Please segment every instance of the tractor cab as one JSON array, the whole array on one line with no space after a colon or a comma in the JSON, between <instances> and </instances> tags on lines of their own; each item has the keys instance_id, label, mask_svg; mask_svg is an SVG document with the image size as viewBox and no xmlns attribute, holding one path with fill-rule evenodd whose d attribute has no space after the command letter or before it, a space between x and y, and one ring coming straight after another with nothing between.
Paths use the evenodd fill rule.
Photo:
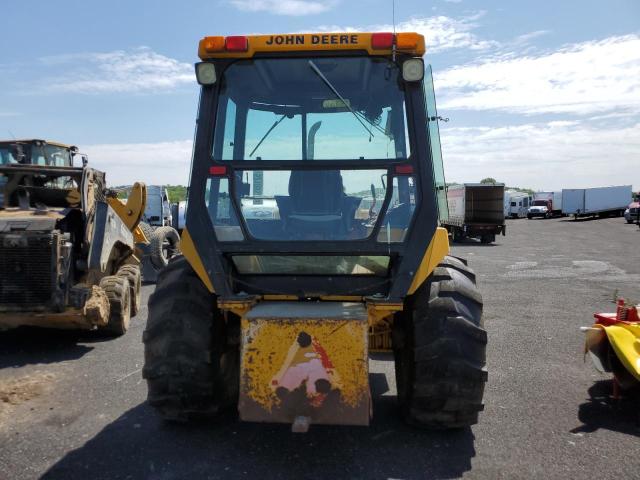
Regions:
<instances>
[{"instance_id":1,"label":"tractor cab","mask_svg":"<svg viewBox=\"0 0 640 480\"><path fill-rule=\"evenodd\" d=\"M0 164L5 165L17 164L28 165L35 165L51 167L69 167L73 166L73 157L79 155L77 147L65 145L55 142L49 142L42 140L32 139L25 140L0 141ZM82 155L84 161L86 157Z\"/></svg>"},{"instance_id":2,"label":"tractor cab","mask_svg":"<svg viewBox=\"0 0 640 480\"><path fill-rule=\"evenodd\" d=\"M414 33L322 34L233 37L205 37L200 44L201 62L195 66L202 93L190 189L192 193L185 234L193 241L206 270L226 273L210 277L217 294L231 299L241 293L262 294L266 291L303 298L331 295L379 296L400 299L406 294L436 228L440 208L446 212L441 157L430 69L425 80L423 36ZM213 232L216 250L200 247L211 242ZM297 276L297 282L290 282L287 276Z\"/></svg>"}]
</instances>

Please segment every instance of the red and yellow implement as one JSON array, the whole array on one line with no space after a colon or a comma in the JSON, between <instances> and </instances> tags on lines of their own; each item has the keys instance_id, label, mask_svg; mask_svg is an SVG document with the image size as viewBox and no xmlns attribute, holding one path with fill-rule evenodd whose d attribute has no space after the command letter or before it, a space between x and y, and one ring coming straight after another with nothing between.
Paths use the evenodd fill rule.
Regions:
<instances>
[{"instance_id":1,"label":"red and yellow implement","mask_svg":"<svg viewBox=\"0 0 640 480\"><path fill-rule=\"evenodd\" d=\"M612 372L614 379L614 396L618 398L620 389L628 389L640 384L640 323L639 306L626 305L624 299L619 299L617 303L617 309L615 313L599 313L593 314L596 320L593 326L583 328L586 334L585 355L589 354L597 370L604 372Z\"/></svg>"}]
</instances>

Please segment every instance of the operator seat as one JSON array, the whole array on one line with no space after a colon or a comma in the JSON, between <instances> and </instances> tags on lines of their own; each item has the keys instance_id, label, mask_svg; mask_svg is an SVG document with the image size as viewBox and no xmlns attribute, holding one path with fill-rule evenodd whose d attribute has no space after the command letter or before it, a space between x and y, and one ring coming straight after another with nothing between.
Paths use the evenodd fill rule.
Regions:
<instances>
[{"instance_id":1,"label":"operator seat","mask_svg":"<svg viewBox=\"0 0 640 480\"><path fill-rule=\"evenodd\" d=\"M292 171L289 181L289 197L280 196L276 198L284 223L285 229L294 236L305 238L329 238L343 235L345 224L344 213L345 197L342 177L339 170L298 170Z\"/></svg>"}]
</instances>

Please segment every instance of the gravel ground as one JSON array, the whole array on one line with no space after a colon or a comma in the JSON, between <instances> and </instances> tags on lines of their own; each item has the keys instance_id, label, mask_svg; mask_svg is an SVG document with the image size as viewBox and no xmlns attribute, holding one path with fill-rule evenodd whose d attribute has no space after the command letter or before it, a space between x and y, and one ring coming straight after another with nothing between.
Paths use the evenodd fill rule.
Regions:
<instances>
[{"instance_id":1,"label":"gravel ground","mask_svg":"<svg viewBox=\"0 0 640 480\"><path fill-rule=\"evenodd\" d=\"M141 377L143 350L141 339L148 310L143 308L125 337L107 341L91 334L29 330L0 333L0 479L46 479L311 478L509 478L633 478L640 470L640 398L610 399L611 380L583 362L581 325L589 325L595 311L612 311L614 294L640 300L640 229L617 218L576 222L565 219L508 221L507 235L488 247L471 241L453 247L453 254L467 258L476 272L485 303L484 322L489 334L488 359L489 379L485 396L486 407L477 426L457 432L418 431L404 425L396 414L392 359L382 354L371 361L374 418L369 428L313 426L308 434L290 434L290 426L246 424L233 421L176 426L163 424L145 403L146 386ZM153 287L145 286L144 303Z\"/></svg>"}]
</instances>

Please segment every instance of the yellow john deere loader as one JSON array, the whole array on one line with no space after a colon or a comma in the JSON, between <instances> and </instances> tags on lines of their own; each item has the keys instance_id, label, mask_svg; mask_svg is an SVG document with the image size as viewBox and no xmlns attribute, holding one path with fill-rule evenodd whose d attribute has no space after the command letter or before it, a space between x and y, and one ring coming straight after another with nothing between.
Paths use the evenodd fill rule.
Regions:
<instances>
[{"instance_id":1,"label":"yellow john deere loader","mask_svg":"<svg viewBox=\"0 0 640 480\"><path fill-rule=\"evenodd\" d=\"M0 330L24 326L35 326L51 328L99 329L110 335L121 335L126 332L131 317L136 315L140 302L140 270L136 244L147 242L137 225L144 211L146 194L144 184L135 184L126 204L119 201L114 193L105 188L105 173L88 167L86 155L79 153L77 147L41 140L0 141ZM73 157L82 157L82 166L74 167Z\"/></svg>"},{"instance_id":2,"label":"yellow john deere loader","mask_svg":"<svg viewBox=\"0 0 640 480\"><path fill-rule=\"evenodd\" d=\"M148 384L148 400L166 419L177 420L220 414L236 406L243 421L292 423L294 431L305 431L311 423L367 425L371 414L371 397L368 379L368 349L392 346L395 358L398 398L405 419L412 424L437 428L457 428L477 423L487 376L485 368L486 333L481 323L482 299L466 261L449 256L448 232L437 225L447 212L438 125L430 68L424 69L425 38L417 33L314 34L205 37L199 44L200 63L195 66L201 93L189 191L189 206L181 243L183 256L175 257L161 273L154 294L150 297L143 374Z\"/></svg>"}]
</instances>

